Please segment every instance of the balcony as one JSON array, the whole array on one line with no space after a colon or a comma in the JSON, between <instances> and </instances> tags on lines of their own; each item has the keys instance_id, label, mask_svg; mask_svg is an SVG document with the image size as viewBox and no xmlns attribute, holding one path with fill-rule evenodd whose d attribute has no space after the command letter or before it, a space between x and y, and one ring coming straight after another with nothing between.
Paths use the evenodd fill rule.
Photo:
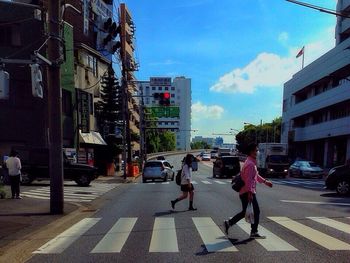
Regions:
<instances>
[{"instance_id":1,"label":"balcony","mask_svg":"<svg viewBox=\"0 0 350 263\"><path fill-rule=\"evenodd\" d=\"M350 99L350 82L347 81L339 86L315 96L308 99L299 103L294 105L288 112L289 117L292 119L305 114L327 107L346 100Z\"/></svg>"},{"instance_id":2,"label":"balcony","mask_svg":"<svg viewBox=\"0 0 350 263\"><path fill-rule=\"evenodd\" d=\"M319 139L338 136L345 135L349 135L350 133L350 117L346 117L344 118L338 119L318 124L310 126L303 128L296 128L295 131L295 136L294 140L297 141L306 141Z\"/></svg>"}]
</instances>

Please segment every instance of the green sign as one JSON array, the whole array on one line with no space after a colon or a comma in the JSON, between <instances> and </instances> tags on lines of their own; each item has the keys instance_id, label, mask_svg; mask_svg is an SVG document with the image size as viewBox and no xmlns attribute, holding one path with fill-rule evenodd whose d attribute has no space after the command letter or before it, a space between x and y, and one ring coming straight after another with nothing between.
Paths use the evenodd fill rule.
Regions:
<instances>
[{"instance_id":1,"label":"green sign","mask_svg":"<svg viewBox=\"0 0 350 263\"><path fill-rule=\"evenodd\" d=\"M154 107L147 107L147 110L155 116L155 117L160 118L164 117L171 118L178 118L179 116L180 111L178 106L158 106Z\"/></svg>"}]
</instances>

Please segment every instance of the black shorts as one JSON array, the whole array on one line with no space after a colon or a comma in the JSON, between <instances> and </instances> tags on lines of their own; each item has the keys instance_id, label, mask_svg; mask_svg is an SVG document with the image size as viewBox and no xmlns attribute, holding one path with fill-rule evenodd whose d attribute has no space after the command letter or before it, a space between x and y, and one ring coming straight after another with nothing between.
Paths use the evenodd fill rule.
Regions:
<instances>
[{"instance_id":1,"label":"black shorts","mask_svg":"<svg viewBox=\"0 0 350 263\"><path fill-rule=\"evenodd\" d=\"M188 184L182 185L181 186L181 191L184 192L189 192L194 190L193 184L191 182L191 186L189 190Z\"/></svg>"}]
</instances>

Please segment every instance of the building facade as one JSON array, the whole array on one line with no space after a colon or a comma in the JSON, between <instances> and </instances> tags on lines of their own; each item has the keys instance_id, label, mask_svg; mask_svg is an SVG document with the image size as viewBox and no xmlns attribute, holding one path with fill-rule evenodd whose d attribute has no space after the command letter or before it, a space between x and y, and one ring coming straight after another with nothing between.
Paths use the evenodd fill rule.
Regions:
<instances>
[{"instance_id":1,"label":"building facade","mask_svg":"<svg viewBox=\"0 0 350 263\"><path fill-rule=\"evenodd\" d=\"M288 143L289 149L289 153L292 158L303 158L314 161L319 164L325 167L329 167L342 164L348 159L350 159L350 62L350 40L349 36L350 26L350 18L338 18L336 29L336 46L331 50L297 73L284 85L281 142ZM337 7L338 11L350 10L350 0L339 0Z\"/></svg>"},{"instance_id":2,"label":"building facade","mask_svg":"<svg viewBox=\"0 0 350 263\"><path fill-rule=\"evenodd\" d=\"M149 81L144 81L140 82L140 88L144 97L144 103L145 107L152 108L161 113L157 117L157 127L175 132L176 136L176 149L181 150L190 150L191 122L191 79L183 77L177 77L172 80L170 77L151 77ZM170 93L170 106L159 106L159 100L154 97L154 93Z\"/></svg>"}]
</instances>

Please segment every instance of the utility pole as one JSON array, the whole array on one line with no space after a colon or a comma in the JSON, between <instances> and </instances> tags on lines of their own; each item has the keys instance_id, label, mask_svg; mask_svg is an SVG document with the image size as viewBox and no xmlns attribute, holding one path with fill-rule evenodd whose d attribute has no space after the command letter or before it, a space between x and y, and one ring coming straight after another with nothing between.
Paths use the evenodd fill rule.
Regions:
<instances>
[{"instance_id":1,"label":"utility pole","mask_svg":"<svg viewBox=\"0 0 350 263\"><path fill-rule=\"evenodd\" d=\"M48 67L48 117L49 127L48 131L49 137L49 161L50 183L50 210L51 214L62 214L64 209L63 186L63 169L62 130L62 126L61 117L62 111L60 77L60 46L62 43L60 35L60 16L61 0L55 1L48 1L48 29L50 38L48 42L48 59L52 61L52 65Z\"/></svg>"}]
</instances>

